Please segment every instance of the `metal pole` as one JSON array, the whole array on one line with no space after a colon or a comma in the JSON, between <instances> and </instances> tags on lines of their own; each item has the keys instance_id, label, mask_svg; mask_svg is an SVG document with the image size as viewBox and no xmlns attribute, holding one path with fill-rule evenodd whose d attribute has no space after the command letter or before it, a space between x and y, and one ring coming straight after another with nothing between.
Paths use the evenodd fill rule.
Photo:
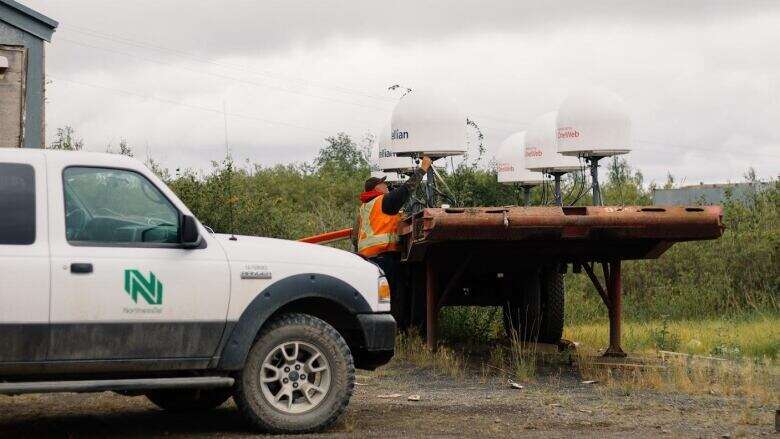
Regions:
<instances>
[{"instance_id":1,"label":"metal pole","mask_svg":"<svg viewBox=\"0 0 780 439\"><path fill-rule=\"evenodd\" d=\"M532 186L523 186L523 199L525 207L530 205L531 196L531 192Z\"/></svg>"},{"instance_id":2,"label":"metal pole","mask_svg":"<svg viewBox=\"0 0 780 439\"><path fill-rule=\"evenodd\" d=\"M612 357L627 357L626 353L621 349L621 330L622 308L622 289L621 266L621 261L617 259L611 262L608 272L609 274L609 279L605 279L608 285L608 293L610 300L610 305L608 309L610 327L609 342L609 347L603 356Z\"/></svg>"},{"instance_id":3,"label":"metal pole","mask_svg":"<svg viewBox=\"0 0 780 439\"><path fill-rule=\"evenodd\" d=\"M593 201L593 205L599 206L603 205L600 189L598 177L598 162L602 157L594 156L588 158L590 165L590 170L592 182Z\"/></svg>"},{"instance_id":4,"label":"metal pole","mask_svg":"<svg viewBox=\"0 0 780 439\"><path fill-rule=\"evenodd\" d=\"M557 206L562 206L563 203L561 191L561 179L562 173L556 172L552 174L554 177L554 201Z\"/></svg>"}]
</instances>

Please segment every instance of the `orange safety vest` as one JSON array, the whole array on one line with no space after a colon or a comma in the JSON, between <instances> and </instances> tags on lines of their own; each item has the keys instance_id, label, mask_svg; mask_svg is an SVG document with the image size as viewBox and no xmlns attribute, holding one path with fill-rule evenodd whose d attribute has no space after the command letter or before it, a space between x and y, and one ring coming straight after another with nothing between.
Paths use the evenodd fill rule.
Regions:
<instances>
[{"instance_id":1,"label":"orange safety vest","mask_svg":"<svg viewBox=\"0 0 780 439\"><path fill-rule=\"evenodd\" d=\"M361 205L358 212L359 218L358 251L359 254L366 257L373 257L385 252L398 250L398 239L397 230L400 219L400 214L392 215L388 215L382 212L382 202L384 194L376 197L368 202Z\"/></svg>"}]
</instances>

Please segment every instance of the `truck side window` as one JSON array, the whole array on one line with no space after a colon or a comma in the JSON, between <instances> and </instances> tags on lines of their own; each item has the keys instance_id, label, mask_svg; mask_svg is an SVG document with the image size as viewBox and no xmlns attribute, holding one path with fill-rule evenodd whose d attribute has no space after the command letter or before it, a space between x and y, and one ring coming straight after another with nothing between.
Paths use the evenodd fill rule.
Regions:
<instances>
[{"instance_id":1,"label":"truck side window","mask_svg":"<svg viewBox=\"0 0 780 439\"><path fill-rule=\"evenodd\" d=\"M35 173L33 167L26 164L0 163L0 245L29 245L35 242L36 209L35 192Z\"/></svg>"},{"instance_id":2,"label":"truck side window","mask_svg":"<svg viewBox=\"0 0 780 439\"><path fill-rule=\"evenodd\" d=\"M144 243L179 243L179 212L162 193L150 181L140 174L132 171L118 169L85 167L68 167L63 173L66 225L66 234L69 242L82 243L112 243L121 244Z\"/></svg>"}]
</instances>

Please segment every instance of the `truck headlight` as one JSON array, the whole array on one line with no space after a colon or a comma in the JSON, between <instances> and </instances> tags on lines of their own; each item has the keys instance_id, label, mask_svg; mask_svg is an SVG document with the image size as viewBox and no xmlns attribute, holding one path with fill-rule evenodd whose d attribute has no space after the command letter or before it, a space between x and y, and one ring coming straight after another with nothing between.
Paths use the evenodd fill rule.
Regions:
<instances>
[{"instance_id":1,"label":"truck headlight","mask_svg":"<svg viewBox=\"0 0 780 439\"><path fill-rule=\"evenodd\" d=\"M378 278L378 301L381 303L389 303L391 299L391 293L389 284L386 278L383 276Z\"/></svg>"}]
</instances>

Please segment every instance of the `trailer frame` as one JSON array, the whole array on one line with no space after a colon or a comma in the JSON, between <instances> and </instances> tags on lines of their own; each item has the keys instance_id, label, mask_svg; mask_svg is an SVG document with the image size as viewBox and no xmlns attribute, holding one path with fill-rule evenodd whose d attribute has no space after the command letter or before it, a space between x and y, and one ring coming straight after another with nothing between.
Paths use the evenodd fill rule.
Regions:
<instances>
[{"instance_id":1,"label":"trailer frame","mask_svg":"<svg viewBox=\"0 0 780 439\"><path fill-rule=\"evenodd\" d=\"M562 273L585 271L608 311L609 321L609 344L604 353L607 357L626 357L621 345L622 301L622 261L658 258L674 244L679 242L718 239L724 231L721 206L553 206L533 207L505 206L469 208L425 208L404 218L399 225L401 260L406 270L406 284L393 293L405 309L393 314L402 329L409 324L424 330L427 346L435 350L438 342L438 315L444 306L456 304L501 305L502 294L529 294L525 289L519 293L512 288L511 282L544 270L555 269ZM334 233L303 239L307 242L333 242ZM344 230L337 232L338 236L348 236ZM597 265L601 266L601 280L597 272ZM467 286L479 279L480 285Z\"/></svg>"}]
</instances>

